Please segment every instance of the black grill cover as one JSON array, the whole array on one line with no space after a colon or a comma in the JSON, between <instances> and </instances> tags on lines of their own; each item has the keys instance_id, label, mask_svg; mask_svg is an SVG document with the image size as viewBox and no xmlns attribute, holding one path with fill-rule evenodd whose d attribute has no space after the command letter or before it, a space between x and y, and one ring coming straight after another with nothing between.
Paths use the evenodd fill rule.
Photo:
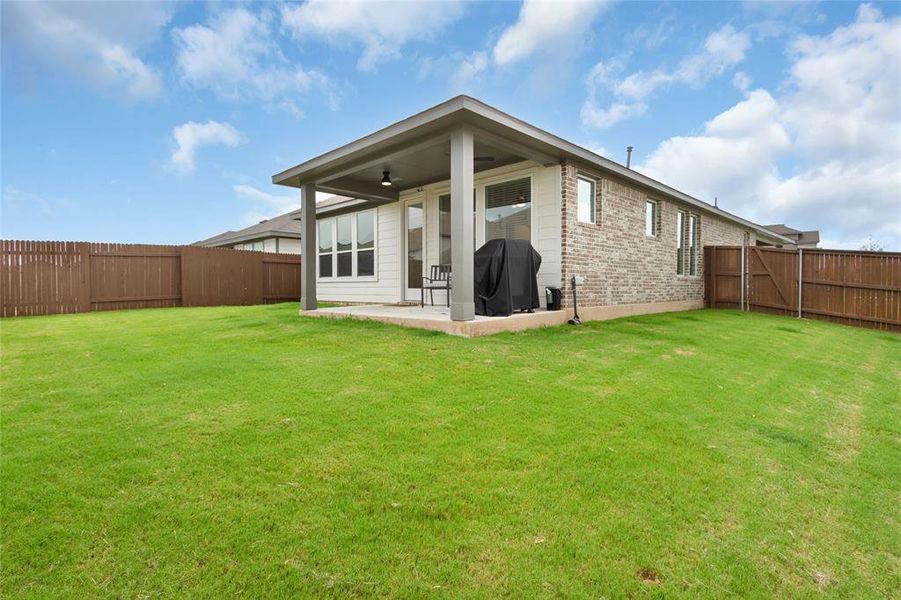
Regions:
<instances>
[{"instance_id":1,"label":"black grill cover","mask_svg":"<svg viewBox=\"0 0 901 600\"><path fill-rule=\"evenodd\" d=\"M479 315L492 316L508 316L515 311L528 310L540 307L537 280L537 275L542 259L540 255L528 241L509 239L497 239L489 241L474 252L474 273L475 313Z\"/></svg>"}]
</instances>

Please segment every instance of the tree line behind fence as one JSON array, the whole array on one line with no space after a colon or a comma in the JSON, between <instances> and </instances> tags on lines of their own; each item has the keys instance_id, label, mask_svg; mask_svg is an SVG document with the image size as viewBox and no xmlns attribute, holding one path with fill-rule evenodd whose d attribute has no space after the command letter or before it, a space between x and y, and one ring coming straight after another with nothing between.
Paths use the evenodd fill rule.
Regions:
<instances>
[{"instance_id":1,"label":"tree line behind fence","mask_svg":"<svg viewBox=\"0 0 901 600\"><path fill-rule=\"evenodd\" d=\"M245 305L300 300L300 256L205 247L73 242L0 240L0 316L22 316L142 308L188 306Z\"/></svg>"},{"instance_id":2,"label":"tree line behind fence","mask_svg":"<svg viewBox=\"0 0 901 600\"><path fill-rule=\"evenodd\" d=\"M748 246L707 246L705 250L705 302L708 307L720 308L724 307L819 319L859 326L888 330L901 331L901 253L809 249L789 250Z\"/></svg>"}]
</instances>

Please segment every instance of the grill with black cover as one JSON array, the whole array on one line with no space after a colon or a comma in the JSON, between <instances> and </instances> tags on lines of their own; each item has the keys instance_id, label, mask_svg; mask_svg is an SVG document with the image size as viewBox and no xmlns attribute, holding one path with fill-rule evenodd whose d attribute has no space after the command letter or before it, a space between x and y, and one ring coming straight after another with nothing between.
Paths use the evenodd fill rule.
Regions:
<instances>
[{"instance_id":1,"label":"grill with black cover","mask_svg":"<svg viewBox=\"0 0 901 600\"><path fill-rule=\"evenodd\" d=\"M509 316L515 311L532 311L540 306L537 278L542 259L540 255L528 241L512 239L497 239L489 241L474 253L474 274L475 314L487 316Z\"/></svg>"}]
</instances>

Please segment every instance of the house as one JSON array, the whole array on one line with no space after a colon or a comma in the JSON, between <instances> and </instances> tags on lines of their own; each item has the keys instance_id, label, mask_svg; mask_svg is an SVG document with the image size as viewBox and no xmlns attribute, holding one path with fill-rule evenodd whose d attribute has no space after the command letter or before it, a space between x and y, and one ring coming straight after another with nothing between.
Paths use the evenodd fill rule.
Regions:
<instances>
[{"instance_id":1,"label":"house","mask_svg":"<svg viewBox=\"0 0 901 600\"><path fill-rule=\"evenodd\" d=\"M278 253L301 254L301 230L300 223L292 216L294 210L236 231L227 231L204 240L198 241L195 245L210 247L221 247L245 250L252 250Z\"/></svg>"},{"instance_id":2,"label":"house","mask_svg":"<svg viewBox=\"0 0 901 600\"><path fill-rule=\"evenodd\" d=\"M788 245L794 240L725 211L585 149L468 96L459 96L272 176L272 183L302 189L302 198L314 198L317 190L349 197L326 206L305 202L295 216L302 220L303 263L301 310L315 310L318 300L388 304L419 300L421 279L431 265L451 263L453 272L450 320L473 321L473 251L485 241L496 238L528 239L542 257L538 285L560 287L568 304L571 277L578 274L586 279L579 287L580 307L629 306L632 313L693 308L703 306L703 246L713 244Z\"/></svg>"},{"instance_id":3,"label":"house","mask_svg":"<svg viewBox=\"0 0 901 600\"><path fill-rule=\"evenodd\" d=\"M787 226L784 224L765 225L765 227L769 230L793 240L793 245L798 248L816 248L820 240L819 230L800 231Z\"/></svg>"},{"instance_id":4,"label":"house","mask_svg":"<svg viewBox=\"0 0 901 600\"><path fill-rule=\"evenodd\" d=\"M271 218L237 231L227 231L194 243L196 245L208 247L217 247L291 254L301 254L301 226L295 214L296 210ZM319 205L324 207L350 199L339 196L333 196L320 201Z\"/></svg>"}]
</instances>

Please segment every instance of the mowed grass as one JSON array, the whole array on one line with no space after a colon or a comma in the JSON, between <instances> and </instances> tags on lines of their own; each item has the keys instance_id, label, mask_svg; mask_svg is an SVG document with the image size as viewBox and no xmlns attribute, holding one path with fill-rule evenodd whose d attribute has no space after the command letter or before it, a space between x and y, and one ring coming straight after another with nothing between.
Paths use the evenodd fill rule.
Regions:
<instances>
[{"instance_id":1,"label":"mowed grass","mask_svg":"<svg viewBox=\"0 0 901 600\"><path fill-rule=\"evenodd\" d=\"M294 305L132 311L2 320L2 597L434 597L897 597L901 582L901 468L899 403L901 336L816 322L724 311L697 311L467 339L371 323L300 318Z\"/></svg>"}]
</instances>

